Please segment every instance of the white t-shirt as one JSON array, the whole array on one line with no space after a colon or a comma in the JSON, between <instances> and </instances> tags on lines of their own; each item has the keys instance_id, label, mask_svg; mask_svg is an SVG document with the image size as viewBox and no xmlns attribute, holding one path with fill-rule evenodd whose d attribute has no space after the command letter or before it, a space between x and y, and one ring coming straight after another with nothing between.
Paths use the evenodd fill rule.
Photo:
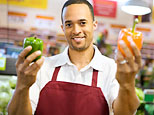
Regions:
<instances>
[{"instance_id":1,"label":"white t-shirt","mask_svg":"<svg viewBox=\"0 0 154 115\"><path fill-rule=\"evenodd\" d=\"M114 60L109 58L102 55L96 46L94 46L95 52L94 56L90 63L79 71L75 65L71 63L71 62L68 56L68 47L65 49L63 53L50 57L46 57L43 65L39 71L37 75L37 79L30 89L30 98L33 112L33 114L36 109L39 97L39 94L42 88L52 79L52 75L55 69L55 67L61 66L61 68L59 72L57 77L57 81L64 81L69 82L82 84L86 85L91 86L92 78L93 68L99 71L98 74L97 88L98 87L100 87L106 99L109 106L110 115L114 114L113 113L112 106L113 100L117 97L119 89L119 85L115 77L117 68L117 66Z\"/></svg>"}]
</instances>

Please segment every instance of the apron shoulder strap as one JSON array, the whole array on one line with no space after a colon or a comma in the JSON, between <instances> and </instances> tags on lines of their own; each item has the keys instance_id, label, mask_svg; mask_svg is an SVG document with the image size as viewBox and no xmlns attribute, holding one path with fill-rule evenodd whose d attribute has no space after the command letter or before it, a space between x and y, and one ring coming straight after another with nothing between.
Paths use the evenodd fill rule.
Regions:
<instances>
[{"instance_id":1,"label":"apron shoulder strap","mask_svg":"<svg viewBox=\"0 0 154 115\"><path fill-rule=\"evenodd\" d=\"M57 67L56 67L53 74L51 82L52 81L56 81L57 80L57 76L59 71L61 67L61 66Z\"/></svg>"},{"instance_id":2,"label":"apron shoulder strap","mask_svg":"<svg viewBox=\"0 0 154 115\"><path fill-rule=\"evenodd\" d=\"M96 87L97 87L97 80L98 74L98 70L93 69L93 71L92 82L91 86Z\"/></svg>"}]
</instances>

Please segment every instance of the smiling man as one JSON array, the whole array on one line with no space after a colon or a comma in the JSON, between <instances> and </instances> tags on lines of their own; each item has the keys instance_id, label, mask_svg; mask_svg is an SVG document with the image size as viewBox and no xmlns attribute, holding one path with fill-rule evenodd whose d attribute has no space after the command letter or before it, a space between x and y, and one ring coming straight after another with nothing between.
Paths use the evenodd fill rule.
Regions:
<instances>
[{"instance_id":1,"label":"smiling man","mask_svg":"<svg viewBox=\"0 0 154 115\"><path fill-rule=\"evenodd\" d=\"M62 19L63 23L62 28L65 34L65 35L70 47L70 49L79 51L83 51L87 49L88 48L93 47L93 32L96 28L97 22L93 20L92 15L90 11L90 10L86 4L78 5L80 4L76 4L72 5L68 6L70 7L64 8L62 16L63 17Z\"/></svg>"},{"instance_id":2,"label":"smiling man","mask_svg":"<svg viewBox=\"0 0 154 115\"><path fill-rule=\"evenodd\" d=\"M123 49L127 56L125 57L117 50L115 61L114 60L104 56L100 53L98 49L93 43L93 33L97 26L97 22L94 18L93 8L89 2L85 0L68 0L64 5L62 9L61 20L62 18L62 28L68 43L68 47L66 47L65 51L55 56L51 57L42 58L31 64L32 61L39 55L40 55L40 51L35 52L26 58L24 58L33 47L28 47L23 50L20 54L16 64L16 68L18 77L16 89L13 97L8 107L8 111L9 115L29 115L33 114L40 115L104 115L113 115L111 114L120 115L133 115L138 107L139 105L139 101L136 95L135 88L135 74L139 71L141 64L141 59L140 52L131 40L131 46L133 50L134 56L129 49L123 41L120 42L120 45ZM123 60L127 60L124 64Z\"/></svg>"}]
</instances>

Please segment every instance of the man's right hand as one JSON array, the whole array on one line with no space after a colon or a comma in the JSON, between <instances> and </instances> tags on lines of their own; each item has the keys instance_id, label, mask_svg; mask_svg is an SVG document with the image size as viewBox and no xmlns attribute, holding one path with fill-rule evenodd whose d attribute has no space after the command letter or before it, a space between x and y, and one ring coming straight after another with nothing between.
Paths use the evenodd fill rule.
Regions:
<instances>
[{"instance_id":1,"label":"man's right hand","mask_svg":"<svg viewBox=\"0 0 154 115\"><path fill-rule=\"evenodd\" d=\"M44 58L42 57L36 61L37 62L32 63L33 60L40 55L41 55L41 51L37 51L33 53L30 55L25 59L25 56L33 49L31 48L33 47L29 46L27 47L19 54L18 59L16 63L16 70L18 78L17 83L17 84L16 88L19 89L29 89L31 86L36 80L37 73L42 65L44 61Z\"/></svg>"}]
</instances>

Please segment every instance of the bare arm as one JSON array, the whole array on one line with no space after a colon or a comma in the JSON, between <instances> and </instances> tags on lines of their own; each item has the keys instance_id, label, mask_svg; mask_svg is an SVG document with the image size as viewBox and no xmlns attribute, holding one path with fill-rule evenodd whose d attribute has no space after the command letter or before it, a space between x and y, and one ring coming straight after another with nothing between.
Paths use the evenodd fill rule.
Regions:
<instances>
[{"instance_id":1,"label":"bare arm","mask_svg":"<svg viewBox=\"0 0 154 115\"><path fill-rule=\"evenodd\" d=\"M10 102L8 106L8 114L11 115L32 115L32 110L29 98L29 90L27 89L16 89L11 101Z\"/></svg>"},{"instance_id":2,"label":"bare arm","mask_svg":"<svg viewBox=\"0 0 154 115\"><path fill-rule=\"evenodd\" d=\"M44 60L43 58L42 58L38 60L32 64L31 63L35 58L41 54L40 51L37 51L32 54L25 59L25 57L32 48L33 47L27 47L21 52L16 63L16 69L18 78L17 79L17 83L15 91L13 96L8 106L8 114L11 115L32 115L32 108L30 103L29 94L29 89L31 86L36 80L36 76L38 71L42 65Z\"/></svg>"},{"instance_id":3,"label":"bare arm","mask_svg":"<svg viewBox=\"0 0 154 115\"><path fill-rule=\"evenodd\" d=\"M113 107L114 105L114 111L115 115L134 115L135 112L139 106L140 102L139 104L138 96L137 98L135 91L135 88L131 86L129 87L128 85L128 89L126 88L124 88L120 87L119 93L117 99L115 101Z\"/></svg>"},{"instance_id":4,"label":"bare arm","mask_svg":"<svg viewBox=\"0 0 154 115\"><path fill-rule=\"evenodd\" d=\"M141 56L140 51L139 51L134 43L135 42L131 42L131 44L133 51L133 55L131 52L128 48L124 42L121 42L120 44L126 55L125 57L119 52L121 51L117 51L116 59L117 65L117 71L116 78L120 85L120 87L119 91L118 96L114 102L113 105L113 107L115 115L133 115L139 106L140 103L135 91L135 77L141 67ZM126 59L127 61L127 63L122 64L119 62L123 60Z\"/></svg>"}]
</instances>

